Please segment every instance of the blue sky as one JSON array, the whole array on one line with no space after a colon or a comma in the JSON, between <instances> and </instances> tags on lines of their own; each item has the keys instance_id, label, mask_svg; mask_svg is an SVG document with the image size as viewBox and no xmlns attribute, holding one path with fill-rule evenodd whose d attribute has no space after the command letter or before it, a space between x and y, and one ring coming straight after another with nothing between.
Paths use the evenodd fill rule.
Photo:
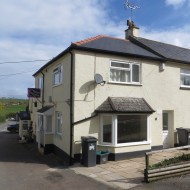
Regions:
<instances>
[{"instance_id":1,"label":"blue sky","mask_svg":"<svg viewBox=\"0 0 190 190\"><path fill-rule=\"evenodd\" d=\"M124 31L127 27L126 22L130 17L130 10L124 7L125 0L50 0L46 1L42 0L34 0L30 1L22 0L17 1L13 0L8 0L4 1L0 1L0 7L1 11L0 24L1 28L0 33L0 97L16 97L27 98L27 87L34 87L34 79L31 75L40 68L46 61L11 63L3 63L6 62L14 62L26 60L48 60L54 57L70 45L70 43L101 34L124 38ZM133 19L140 28L140 36L146 38L159 41L190 48L189 42L190 38L190 0L128 0L133 4L138 5L140 8L133 11Z\"/></svg>"}]
</instances>

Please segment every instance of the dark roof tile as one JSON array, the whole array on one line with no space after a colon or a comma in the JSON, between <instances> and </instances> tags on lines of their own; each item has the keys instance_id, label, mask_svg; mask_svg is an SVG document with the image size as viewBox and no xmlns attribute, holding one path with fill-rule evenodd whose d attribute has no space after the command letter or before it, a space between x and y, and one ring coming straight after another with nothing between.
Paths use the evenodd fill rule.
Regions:
<instances>
[{"instance_id":1,"label":"dark roof tile","mask_svg":"<svg viewBox=\"0 0 190 190\"><path fill-rule=\"evenodd\" d=\"M190 49L188 49L177 46L164 43L151 40L143 38L137 37L130 37L131 41L145 48L149 48L146 50L152 50L152 52L156 53L161 56L162 56L167 59L175 61L183 62L187 62L190 63Z\"/></svg>"},{"instance_id":2,"label":"dark roof tile","mask_svg":"<svg viewBox=\"0 0 190 190\"><path fill-rule=\"evenodd\" d=\"M162 59L159 56L135 44L128 40L111 37L102 35L100 35L93 38L89 38L85 40L74 43L72 44L80 47L87 48L95 50L99 50L103 51L119 53L124 54L130 54L130 55L146 57L157 59Z\"/></svg>"},{"instance_id":3,"label":"dark roof tile","mask_svg":"<svg viewBox=\"0 0 190 190\"><path fill-rule=\"evenodd\" d=\"M96 112L103 113L113 112L120 113L153 113L154 111L146 101L142 98L124 97L109 97L106 101L101 104L96 110Z\"/></svg>"}]
</instances>

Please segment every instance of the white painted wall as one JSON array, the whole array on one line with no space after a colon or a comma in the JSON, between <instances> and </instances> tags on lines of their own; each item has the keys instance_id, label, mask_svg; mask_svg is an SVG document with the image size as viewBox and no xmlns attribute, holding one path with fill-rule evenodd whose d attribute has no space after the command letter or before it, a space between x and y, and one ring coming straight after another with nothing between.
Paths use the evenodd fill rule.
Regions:
<instances>
[{"instance_id":1,"label":"white painted wall","mask_svg":"<svg viewBox=\"0 0 190 190\"><path fill-rule=\"evenodd\" d=\"M158 146L162 145L162 110L169 110L174 111L173 132L178 127L189 127L190 119L189 115L190 111L190 103L188 100L190 94L190 90L180 90L180 68L185 68L190 69L188 65L169 62L165 63L165 67L164 71L160 72L159 69L160 62L156 61L149 61L141 59L133 59L125 57L114 56L91 53L85 53L77 51L75 57L75 96L74 107L75 105L74 120L77 121L89 117L97 107L103 103L109 96L114 97L135 97L144 98L156 112L150 116L151 142L150 146L135 146L131 148L128 147L116 148L115 152L143 150L145 148L152 146ZM133 61L142 64L142 85L138 86L121 84L114 84L109 82L109 68L110 60ZM79 144L80 136L89 135L97 136L97 131L100 125L98 118L91 125L91 121L82 123L82 124L75 126L74 138ZM93 82L95 73L101 74L106 82L104 86L97 85ZM174 143L174 134L171 139ZM93 131L93 133L89 133L89 131Z\"/></svg>"}]
</instances>

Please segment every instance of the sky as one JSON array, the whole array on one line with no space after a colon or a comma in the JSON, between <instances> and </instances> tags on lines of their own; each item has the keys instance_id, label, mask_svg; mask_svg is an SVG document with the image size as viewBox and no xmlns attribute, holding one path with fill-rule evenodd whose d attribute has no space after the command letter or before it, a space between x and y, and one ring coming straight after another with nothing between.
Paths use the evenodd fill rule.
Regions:
<instances>
[{"instance_id":1,"label":"sky","mask_svg":"<svg viewBox=\"0 0 190 190\"><path fill-rule=\"evenodd\" d=\"M124 30L127 28L126 21L131 18L131 10L125 6L126 0L45 0L34 0L30 1L22 0L17 1L13 0L1 0L0 3L0 97L23 98L27 98L27 88L34 87L34 77L32 76L39 68L65 49L73 42L78 41L101 34L115 37L124 38ZM190 20L190 0L129 0L130 5L139 6L132 13L132 19L140 29L140 37L146 38L176 45L190 49Z\"/></svg>"}]
</instances>

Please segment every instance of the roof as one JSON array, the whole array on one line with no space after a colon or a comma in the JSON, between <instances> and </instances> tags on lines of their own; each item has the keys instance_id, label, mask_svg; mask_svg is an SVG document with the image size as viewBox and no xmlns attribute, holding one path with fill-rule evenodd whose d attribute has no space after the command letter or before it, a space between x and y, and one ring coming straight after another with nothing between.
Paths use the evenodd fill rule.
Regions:
<instances>
[{"instance_id":1,"label":"roof","mask_svg":"<svg viewBox=\"0 0 190 190\"><path fill-rule=\"evenodd\" d=\"M54 106L45 106L43 107L36 112L40 113L44 113L52 108Z\"/></svg>"},{"instance_id":2,"label":"roof","mask_svg":"<svg viewBox=\"0 0 190 190\"><path fill-rule=\"evenodd\" d=\"M172 45L143 38L135 37L131 37L130 36L128 40L103 35L99 35L94 37L85 39L84 40L73 43L66 49L51 60L39 69L33 76L34 76L40 72L49 65L53 63L60 58L69 52L76 49L79 50L86 51L90 51L100 53L115 55L128 56L138 58L144 58L153 60L166 61L171 61L190 64L190 49L188 49Z\"/></svg>"},{"instance_id":3,"label":"roof","mask_svg":"<svg viewBox=\"0 0 190 190\"><path fill-rule=\"evenodd\" d=\"M108 99L99 106L95 111L99 113L153 113L154 111L151 107L145 100L144 98L123 97L122 97L108 97Z\"/></svg>"},{"instance_id":4,"label":"roof","mask_svg":"<svg viewBox=\"0 0 190 190\"><path fill-rule=\"evenodd\" d=\"M130 40L134 43L141 46L150 51L162 57L172 61L185 62L190 63L190 49L184 48L177 46L164 43L151 40L143 38L137 37L130 37Z\"/></svg>"},{"instance_id":5,"label":"roof","mask_svg":"<svg viewBox=\"0 0 190 190\"><path fill-rule=\"evenodd\" d=\"M85 40L78 42L72 44L79 47L80 47L97 50L102 50L102 51L118 53L129 55L137 56L142 57L146 57L160 59L160 57L153 53L137 45L129 40L123 39L115 38L108 36L100 35L93 38L89 38Z\"/></svg>"}]
</instances>

